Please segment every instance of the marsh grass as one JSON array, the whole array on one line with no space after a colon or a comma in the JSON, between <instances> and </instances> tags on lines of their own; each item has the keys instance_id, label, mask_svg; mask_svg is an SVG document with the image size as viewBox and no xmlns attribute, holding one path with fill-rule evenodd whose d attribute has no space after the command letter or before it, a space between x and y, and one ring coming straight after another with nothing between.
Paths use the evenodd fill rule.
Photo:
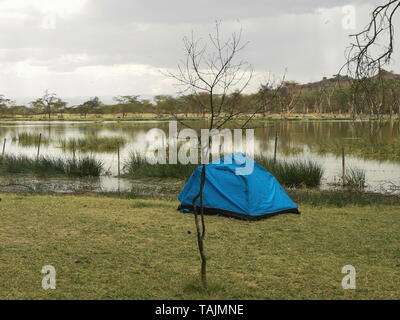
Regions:
<instances>
[{"instance_id":1,"label":"marsh grass","mask_svg":"<svg viewBox=\"0 0 400 320\"><path fill-rule=\"evenodd\" d=\"M103 166L102 162L97 160L93 157L90 156L74 159L55 158L44 156L39 157L39 159L32 158L24 155L6 155L0 162L0 172L4 174L16 173L27 174L34 174L46 176L51 175L86 176L99 177L103 171Z\"/></svg>"},{"instance_id":2,"label":"marsh grass","mask_svg":"<svg viewBox=\"0 0 400 320\"><path fill-rule=\"evenodd\" d=\"M275 176L280 183L288 187L301 187L314 188L319 186L324 172L322 166L316 162L310 160L306 161L301 160L297 160L289 162L281 160L277 160L276 162L271 158L259 156L255 157L255 159L259 164L266 168L269 172Z\"/></svg>"},{"instance_id":3,"label":"marsh grass","mask_svg":"<svg viewBox=\"0 0 400 320\"><path fill-rule=\"evenodd\" d=\"M278 161L275 164L272 159L258 156L254 159L269 171L277 178L279 182L288 187L308 187L310 188L319 186L323 175L323 169L318 163L311 161L305 161L297 160L292 162ZM156 178L175 178L186 179L190 177L197 165L190 164L186 165L178 163L179 164L150 164L146 161L145 157L137 153L131 153L124 166L125 175L126 177L137 178L149 177Z\"/></svg>"},{"instance_id":4,"label":"marsh grass","mask_svg":"<svg viewBox=\"0 0 400 320\"><path fill-rule=\"evenodd\" d=\"M61 149L68 150L74 150L86 152L113 152L117 151L118 147L122 148L125 145L126 141L123 137L100 137L96 135L88 135L83 138L79 138L63 139L59 140L59 145Z\"/></svg>"},{"instance_id":5,"label":"marsh grass","mask_svg":"<svg viewBox=\"0 0 400 320\"><path fill-rule=\"evenodd\" d=\"M88 156L75 159L67 159L64 167L65 171L65 174L72 176L84 176L97 177L104 173L103 163L101 161L97 160L92 156Z\"/></svg>"},{"instance_id":6,"label":"marsh grass","mask_svg":"<svg viewBox=\"0 0 400 320\"><path fill-rule=\"evenodd\" d=\"M40 139L40 134L36 133L23 132L21 133L20 133L16 136L12 137L12 142L17 142L18 140L18 144L25 147L34 146L38 146L39 142L40 141L42 145L48 145L49 143L49 139L43 136Z\"/></svg>"},{"instance_id":7,"label":"marsh grass","mask_svg":"<svg viewBox=\"0 0 400 320\"><path fill-rule=\"evenodd\" d=\"M349 189L360 191L364 190L366 186L366 179L365 174L366 176L365 170L355 167L350 167L346 169L345 182L345 186Z\"/></svg>"},{"instance_id":8,"label":"marsh grass","mask_svg":"<svg viewBox=\"0 0 400 320\"><path fill-rule=\"evenodd\" d=\"M293 155L297 155L304 152L304 147L302 146L284 146L286 147L281 147L280 150L279 150L282 155L288 156Z\"/></svg>"},{"instance_id":9,"label":"marsh grass","mask_svg":"<svg viewBox=\"0 0 400 320\"><path fill-rule=\"evenodd\" d=\"M373 139L353 139L351 140L335 140L329 141L316 145L310 146L311 151L321 154L331 153L335 155L340 156L342 152L342 148L345 148L346 153L355 156L365 159L384 160L392 160L396 161L400 160L400 139L395 139L391 141L376 141Z\"/></svg>"},{"instance_id":10,"label":"marsh grass","mask_svg":"<svg viewBox=\"0 0 400 320\"><path fill-rule=\"evenodd\" d=\"M175 178L186 179L190 177L197 165L189 164L185 165L178 162L177 164L149 164L144 156L134 152L132 152L127 160L124 164L125 177L138 178L148 177L155 178Z\"/></svg>"}]
</instances>

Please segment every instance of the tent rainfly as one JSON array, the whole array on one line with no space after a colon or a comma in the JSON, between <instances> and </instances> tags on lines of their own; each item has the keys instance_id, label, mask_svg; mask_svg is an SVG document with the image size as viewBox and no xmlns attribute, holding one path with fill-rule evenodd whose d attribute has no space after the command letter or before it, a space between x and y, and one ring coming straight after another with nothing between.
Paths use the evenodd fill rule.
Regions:
<instances>
[{"instance_id":1,"label":"tent rainfly","mask_svg":"<svg viewBox=\"0 0 400 320\"><path fill-rule=\"evenodd\" d=\"M246 175L238 175L236 170L246 166L246 161L253 161L240 154L230 155L219 160L219 162L206 164L206 181L203 193L204 213L207 214L222 215L247 220L258 220L282 213L294 213L299 214L298 207L290 198L274 176L263 167L254 161L254 168L250 174ZM198 166L194 171L179 196L180 203L178 210L187 213L193 213L194 210L192 202L195 196L199 193L201 177L202 167ZM198 214L200 212L200 199L197 199L196 206Z\"/></svg>"}]
</instances>

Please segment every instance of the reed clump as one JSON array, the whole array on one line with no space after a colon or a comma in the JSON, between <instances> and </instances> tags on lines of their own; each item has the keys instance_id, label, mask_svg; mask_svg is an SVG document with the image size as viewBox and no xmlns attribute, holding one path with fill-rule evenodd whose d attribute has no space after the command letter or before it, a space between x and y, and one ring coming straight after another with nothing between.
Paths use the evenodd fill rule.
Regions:
<instances>
[{"instance_id":1,"label":"reed clump","mask_svg":"<svg viewBox=\"0 0 400 320\"><path fill-rule=\"evenodd\" d=\"M80 151L85 152L115 152L118 148L122 148L125 145L126 141L123 137L101 137L94 135L89 135L82 138L77 138L63 139L59 140L59 145L62 149L71 151L72 150Z\"/></svg>"},{"instance_id":2,"label":"reed clump","mask_svg":"<svg viewBox=\"0 0 400 320\"><path fill-rule=\"evenodd\" d=\"M21 174L52 175L63 175L83 177L91 176L92 177L98 177L104 172L103 163L90 156L83 157L75 159L55 158L46 156L42 156L37 159L22 155L6 155L0 162L0 172L3 174Z\"/></svg>"},{"instance_id":3,"label":"reed clump","mask_svg":"<svg viewBox=\"0 0 400 320\"><path fill-rule=\"evenodd\" d=\"M344 186L349 189L357 191L362 191L365 189L366 185L366 174L365 170L355 167L351 167L346 170Z\"/></svg>"},{"instance_id":4,"label":"reed clump","mask_svg":"<svg viewBox=\"0 0 400 320\"><path fill-rule=\"evenodd\" d=\"M303 161L299 160L291 162L281 161L282 160L274 162L272 159L259 156L254 159L275 176L281 184L290 187L305 187L312 188L317 187L320 185L323 174L323 170L322 166L315 162L311 161ZM133 178L151 177L164 178L174 178L187 179L198 165L190 164L185 165L180 163L176 164L149 164L144 156L137 153L131 153L130 156L124 165L125 176Z\"/></svg>"},{"instance_id":5,"label":"reed clump","mask_svg":"<svg viewBox=\"0 0 400 320\"><path fill-rule=\"evenodd\" d=\"M132 152L127 160L124 164L124 168L125 176L133 178L153 177L154 178L176 178L185 179L189 178L193 171L198 165L190 164L185 165L178 162L177 164L151 164L146 160L145 156L134 152Z\"/></svg>"},{"instance_id":6,"label":"reed clump","mask_svg":"<svg viewBox=\"0 0 400 320\"><path fill-rule=\"evenodd\" d=\"M12 138L13 143L14 142L18 142L19 145L26 147L33 146L37 146L39 143L43 145L48 145L49 143L49 139L37 133L22 132Z\"/></svg>"},{"instance_id":7,"label":"reed clump","mask_svg":"<svg viewBox=\"0 0 400 320\"><path fill-rule=\"evenodd\" d=\"M258 163L264 167L272 174L273 174L280 183L288 187L302 187L313 188L318 187L321 183L324 171L322 166L316 162L309 160L300 160L290 161L278 160L274 161L273 159L267 157L257 156L255 159Z\"/></svg>"},{"instance_id":8,"label":"reed clump","mask_svg":"<svg viewBox=\"0 0 400 320\"><path fill-rule=\"evenodd\" d=\"M317 145L311 145L310 147L311 151L321 154L331 153L335 155L341 155L342 149L344 147L347 153L364 159L383 160L387 160L400 161L400 139L395 139L391 141L376 141L372 139L367 140L365 139L353 139L355 140L341 141L343 140L326 141Z\"/></svg>"}]
</instances>

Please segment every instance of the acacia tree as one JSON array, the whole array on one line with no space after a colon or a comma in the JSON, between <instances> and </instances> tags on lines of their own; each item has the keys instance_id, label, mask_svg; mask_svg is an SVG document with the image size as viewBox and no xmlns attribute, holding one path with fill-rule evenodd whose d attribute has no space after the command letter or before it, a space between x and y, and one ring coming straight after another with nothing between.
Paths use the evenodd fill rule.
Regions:
<instances>
[{"instance_id":1,"label":"acacia tree","mask_svg":"<svg viewBox=\"0 0 400 320\"><path fill-rule=\"evenodd\" d=\"M12 100L5 97L4 95L0 94L0 113L5 114L6 114L9 108L15 105L15 101Z\"/></svg>"},{"instance_id":2,"label":"acacia tree","mask_svg":"<svg viewBox=\"0 0 400 320\"><path fill-rule=\"evenodd\" d=\"M136 112L135 107L136 108L141 105L141 101L139 99L140 95L125 95L123 96L118 96L114 97L114 101L115 101L119 104L118 108L121 113L123 118L130 112Z\"/></svg>"},{"instance_id":3,"label":"acacia tree","mask_svg":"<svg viewBox=\"0 0 400 320\"><path fill-rule=\"evenodd\" d=\"M102 103L98 97L96 96L97 97L93 97L86 101L77 108L78 109L82 116L83 114L86 119L87 115L88 114L93 113L99 113Z\"/></svg>"},{"instance_id":4,"label":"acacia tree","mask_svg":"<svg viewBox=\"0 0 400 320\"><path fill-rule=\"evenodd\" d=\"M238 55L248 43L242 43L242 30L232 33L225 41L220 33L220 22L216 22L214 32L208 35L207 40L195 39L193 32L191 37L184 37L184 58L179 61L176 73L170 72L166 75L175 80L180 89L179 93L189 95L201 114L207 119L207 126L211 133L213 129L219 129L224 126L230 121L235 120L242 112L237 103L238 99L231 99L232 96L238 97L248 85L252 76L252 69L248 62L238 59ZM192 200L197 239L197 243L201 261L200 276L203 287L207 287L207 279L206 275L207 261L204 245L206 226L204 216L204 202L203 193L206 182L206 166L203 162L201 172L201 179L198 193ZM202 159L209 158L209 147L211 143L211 135L209 135L207 145L202 147L200 137L198 142ZM191 128L190 123L184 121L175 114L173 114L176 120L184 126Z\"/></svg>"},{"instance_id":5,"label":"acacia tree","mask_svg":"<svg viewBox=\"0 0 400 320\"><path fill-rule=\"evenodd\" d=\"M43 96L40 98L31 102L32 107L40 112L44 113L48 115L49 119L51 118L51 114L57 112L61 109L65 107L67 103L58 98L55 93L51 93L51 94L46 90Z\"/></svg>"}]
</instances>

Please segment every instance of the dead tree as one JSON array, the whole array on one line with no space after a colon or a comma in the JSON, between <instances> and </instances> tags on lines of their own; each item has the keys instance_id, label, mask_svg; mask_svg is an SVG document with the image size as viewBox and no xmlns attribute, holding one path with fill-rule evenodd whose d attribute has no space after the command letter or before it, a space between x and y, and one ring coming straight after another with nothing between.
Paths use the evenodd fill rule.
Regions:
<instances>
[{"instance_id":1,"label":"dead tree","mask_svg":"<svg viewBox=\"0 0 400 320\"><path fill-rule=\"evenodd\" d=\"M279 95L280 95L285 83L286 83L285 79L286 75L286 69L282 79L277 79L274 77L272 78L270 72L268 78L262 83L260 85L256 95L256 101L259 106L254 112L254 114L262 114L263 117L266 117L267 114L274 112L274 106L276 110L276 105ZM253 117L252 115L250 121Z\"/></svg>"},{"instance_id":2,"label":"dead tree","mask_svg":"<svg viewBox=\"0 0 400 320\"><path fill-rule=\"evenodd\" d=\"M302 89L296 82L292 81L284 81L281 86L278 94L277 95L277 102L279 106L281 115L285 120L294 112L297 105L300 95Z\"/></svg>"},{"instance_id":3,"label":"dead tree","mask_svg":"<svg viewBox=\"0 0 400 320\"><path fill-rule=\"evenodd\" d=\"M371 18L367 26L361 32L351 35L353 41L347 51L347 63L345 64L349 73L359 79L373 76L385 65L390 63L394 47L394 40L395 30L393 22L394 18L400 7L400 0L386 0L386 3L375 8L372 13Z\"/></svg>"},{"instance_id":4,"label":"dead tree","mask_svg":"<svg viewBox=\"0 0 400 320\"><path fill-rule=\"evenodd\" d=\"M236 119L242 113L235 99L229 99L232 94L240 94L248 85L252 76L252 69L248 62L238 59L238 55L248 43L242 43L242 30L231 34L225 41L220 33L220 22L216 22L214 32L208 35L207 40L197 39L192 35L183 39L184 47L184 59L179 61L176 73L171 72L166 75L175 80L180 89L179 94L188 95L196 102L199 112L208 122L209 131L223 127L228 122ZM201 260L200 278L203 286L207 287L207 258L204 246L206 227L204 216L204 202L203 193L206 182L206 165L202 163L201 180L198 194L193 199L193 204L198 248ZM207 148L201 147L202 159L209 158L209 147L211 143L211 136L209 136ZM190 123L173 114L176 120L186 127L191 128ZM204 98L205 94L208 98L205 103ZM199 137L199 147L202 141Z\"/></svg>"},{"instance_id":5,"label":"dead tree","mask_svg":"<svg viewBox=\"0 0 400 320\"><path fill-rule=\"evenodd\" d=\"M394 47L394 39L395 31L394 18L400 7L400 0L386 0L384 4L377 6L373 11L369 23L365 26L363 30L355 34L350 35L353 40L350 45L346 50L347 60L345 64L340 70L347 69L347 74L353 79L353 83L363 98L367 100L367 104L370 106L369 115L376 116L380 119L384 104L385 95L382 76L383 67L390 64ZM371 92L371 88L375 88L376 86L380 87L382 92L378 94ZM376 102L374 98L380 98Z\"/></svg>"}]
</instances>

